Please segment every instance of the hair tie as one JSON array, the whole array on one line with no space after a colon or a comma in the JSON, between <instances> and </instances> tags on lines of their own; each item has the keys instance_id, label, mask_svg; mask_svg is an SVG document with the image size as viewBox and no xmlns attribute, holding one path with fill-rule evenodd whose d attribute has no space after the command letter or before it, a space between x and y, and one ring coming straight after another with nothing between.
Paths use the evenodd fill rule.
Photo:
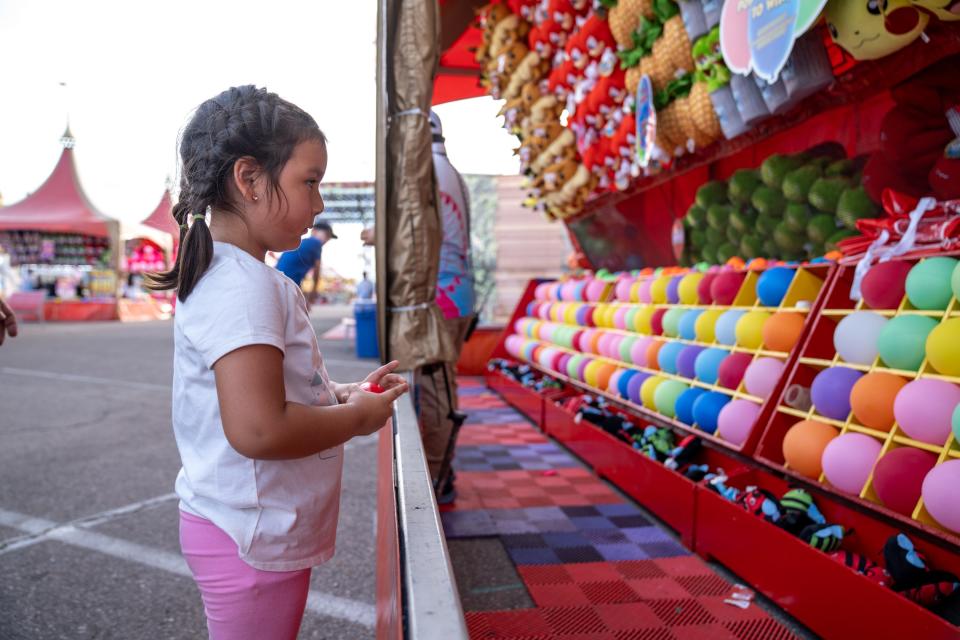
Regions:
<instances>
[{"instance_id":1,"label":"hair tie","mask_svg":"<svg viewBox=\"0 0 960 640\"><path fill-rule=\"evenodd\" d=\"M193 218L194 221L200 220L204 220L205 222L206 216L205 214L193 214L192 218Z\"/></svg>"}]
</instances>

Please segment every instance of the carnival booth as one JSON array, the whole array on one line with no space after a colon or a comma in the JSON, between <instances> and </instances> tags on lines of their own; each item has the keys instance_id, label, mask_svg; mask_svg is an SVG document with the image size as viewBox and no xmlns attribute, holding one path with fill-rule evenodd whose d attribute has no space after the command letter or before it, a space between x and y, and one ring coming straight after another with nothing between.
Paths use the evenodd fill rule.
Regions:
<instances>
[{"instance_id":1,"label":"carnival booth","mask_svg":"<svg viewBox=\"0 0 960 640\"><path fill-rule=\"evenodd\" d=\"M144 225L121 222L102 213L90 202L79 181L73 151L75 140L68 129L61 140L64 149L52 173L40 187L23 200L0 209L0 243L11 256L11 266L20 269L21 290L10 295L9 302L24 320L81 321L117 320L126 317L160 317L164 314L152 301L138 302L119 298L119 275L129 262L125 249L129 245L149 243L162 255L171 255L173 246L169 233Z\"/></svg>"},{"instance_id":2,"label":"carnival booth","mask_svg":"<svg viewBox=\"0 0 960 640\"><path fill-rule=\"evenodd\" d=\"M489 363L486 383L542 430L675 531L686 548L725 567L817 636L957 638L960 629L960 330L960 8L951 2L911 1L511 0L478 6L478 18L456 34L443 33L433 103L487 93L502 101L502 124L514 135L530 215L545 215L566 226L581 268L561 281L531 281ZM767 637L686 602L703 587L672 596L674 608L648 596L661 624L719 624L730 637ZM518 630L482 635L501 618L467 616L475 637L521 637ZM442 2L444 27L455 24L462 3ZM606 595L582 587L597 614ZM531 571L535 595L547 575ZM548 610L539 618L555 633ZM591 612L576 619L587 629Z\"/></svg>"}]
</instances>

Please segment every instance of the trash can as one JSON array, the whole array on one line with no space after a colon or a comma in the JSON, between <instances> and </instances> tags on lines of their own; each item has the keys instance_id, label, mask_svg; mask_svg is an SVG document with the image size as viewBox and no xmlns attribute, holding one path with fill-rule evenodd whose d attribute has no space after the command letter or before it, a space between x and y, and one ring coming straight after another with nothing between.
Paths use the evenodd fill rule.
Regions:
<instances>
[{"instance_id":1,"label":"trash can","mask_svg":"<svg viewBox=\"0 0 960 640\"><path fill-rule=\"evenodd\" d=\"M361 358L379 358L376 303L372 302L362 302L358 301L354 305L355 331L355 341L356 357Z\"/></svg>"}]
</instances>

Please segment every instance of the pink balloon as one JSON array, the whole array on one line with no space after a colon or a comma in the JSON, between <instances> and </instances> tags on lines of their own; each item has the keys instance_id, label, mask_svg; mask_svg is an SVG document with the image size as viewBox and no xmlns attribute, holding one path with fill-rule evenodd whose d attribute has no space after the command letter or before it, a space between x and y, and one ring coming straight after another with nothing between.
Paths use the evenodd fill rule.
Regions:
<instances>
[{"instance_id":1,"label":"pink balloon","mask_svg":"<svg viewBox=\"0 0 960 640\"><path fill-rule=\"evenodd\" d=\"M898 424L908 436L920 441L937 445L944 445L951 431L952 410L960 403L960 387L946 381L934 379L920 379L908 383L899 391L894 402L894 414Z\"/></svg>"},{"instance_id":2,"label":"pink balloon","mask_svg":"<svg viewBox=\"0 0 960 640\"><path fill-rule=\"evenodd\" d=\"M937 522L951 531L960 532L960 503L957 499L957 487L960 487L960 460L949 460L938 465L929 472L923 482L922 495L926 509Z\"/></svg>"},{"instance_id":3,"label":"pink balloon","mask_svg":"<svg viewBox=\"0 0 960 640\"><path fill-rule=\"evenodd\" d=\"M640 366L645 367L647 366L647 359L646 354L649 347L653 340L648 336L642 336L632 346L630 356L633 363Z\"/></svg>"},{"instance_id":4,"label":"pink balloon","mask_svg":"<svg viewBox=\"0 0 960 640\"><path fill-rule=\"evenodd\" d=\"M615 290L616 299L623 302L630 302L630 290L635 281L631 278L625 278L618 280Z\"/></svg>"},{"instance_id":5,"label":"pink balloon","mask_svg":"<svg viewBox=\"0 0 960 640\"><path fill-rule=\"evenodd\" d=\"M621 307L616 310L614 314L614 327L623 330L627 330L626 321L626 316L632 309L629 307Z\"/></svg>"},{"instance_id":6,"label":"pink balloon","mask_svg":"<svg viewBox=\"0 0 960 640\"><path fill-rule=\"evenodd\" d=\"M593 279L587 284L585 292L587 301L596 302L600 300L607 284L603 281L598 279Z\"/></svg>"},{"instance_id":7,"label":"pink balloon","mask_svg":"<svg viewBox=\"0 0 960 640\"><path fill-rule=\"evenodd\" d=\"M828 443L822 454L822 466L825 477L835 488L850 494L859 495L882 449L882 444L877 440L864 434L849 432L835 438Z\"/></svg>"},{"instance_id":8,"label":"pink balloon","mask_svg":"<svg viewBox=\"0 0 960 640\"><path fill-rule=\"evenodd\" d=\"M560 291L560 296L562 300L567 301L573 300L575 296L574 295L577 285L577 280L568 280L561 286Z\"/></svg>"},{"instance_id":9,"label":"pink balloon","mask_svg":"<svg viewBox=\"0 0 960 640\"><path fill-rule=\"evenodd\" d=\"M507 337L505 344L506 351L515 358L520 358L520 354L523 346L524 340L521 336L515 334Z\"/></svg>"},{"instance_id":10,"label":"pink balloon","mask_svg":"<svg viewBox=\"0 0 960 640\"><path fill-rule=\"evenodd\" d=\"M626 336L614 334L608 346L607 358L608 357L615 360L619 360L620 356L620 348L622 343L626 338Z\"/></svg>"},{"instance_id":11,"label":"pink balloon","mask_svg":"<svg viewBox=\"0 0 960 640\"><path fill-rule=\"evenodd\" d=\"M652 303L651 288L653 280L652 278L648 278L648 279L641 281L638 291L639 302L644 303Z\"/></svg>"},{"instance_id":12,"label":"pink balloon","mask_svg":"<svg viewBox=\"0 0 960 640\"><path fill-rule=\"evenodd\" d=\"M604 332L601 336L598 342L598 355L609 357L611 342L614 338L614 334Z\"/></svg>"},{"instance_id":13,"label":"pink balloon","mask_svg":"<svg viewBox=\"0 0 960 640\"><path fill-rule=\"evenodd\" d=\"M536 286L534 294L535 299L543 301L548 299L548 290L551 283L541 283Z\"/></svg>"},{"instance_id":14,"label":"pink balloon","mask_svg":"<svg viewBox=\"0 0 960 640\"><path fill-rule=\"evenodd\" d=\"M721 49L725 63L731 70L746 73L750 70L751 56L749 46L749 40L747 36L748 26L748 9L738 10L737 7L739 3L735 1L724 2L721 15L720 31Z\"/></svg>"},{"instance_id":15,"label":"pink balloon","mask_svg":"<svg viewBox=\"0 0 960 640\"><path fill-rule=\"evenodd\" d=\"M747 400L735 399L726 404L721 410L718 416L718 432L726 440L735 445L742 445L750 434L760 413L761 406Z\"/></svg>"},{"instance_id":16,"label":"pink balloon","mask_svg":"<svg viewBox=\"0 0 960 640\"><path fill-rule=\"evenodd\" d=\"M747 369L744 376L744 382L747 392L755 396L766 399L771 395L784 370L785 364L781 361L774 358L765 357L755 360Z\"/></svg>"}]
</instances>

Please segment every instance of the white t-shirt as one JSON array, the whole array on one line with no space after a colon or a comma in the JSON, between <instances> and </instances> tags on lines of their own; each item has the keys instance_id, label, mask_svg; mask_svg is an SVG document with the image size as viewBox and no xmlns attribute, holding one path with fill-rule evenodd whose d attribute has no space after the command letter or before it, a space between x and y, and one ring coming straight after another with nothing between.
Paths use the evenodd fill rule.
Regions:
<instances>
[{"instance_id":1,"label":"white t-shirt","mask_svg":"<svg viewBox=\"0 0 960 640\"><path fill-rule=\"evenodd\" d=\"M255 344L272 345L282 351L286 400L308 405L331 405L337 403L311 326L302 292L291 280L233 245L215 242L213 262L186 301L178 304L176 312L173 393L173 428L183 466L175 482L183 511L211 520L237 543L240 557L256 569L290 571L311 567L329 559L334 554L343 458L342 446L298 460L254 460L235 452L224 435L212 366L219 358L243 346Z\"/></svg>"}]
</instances>

